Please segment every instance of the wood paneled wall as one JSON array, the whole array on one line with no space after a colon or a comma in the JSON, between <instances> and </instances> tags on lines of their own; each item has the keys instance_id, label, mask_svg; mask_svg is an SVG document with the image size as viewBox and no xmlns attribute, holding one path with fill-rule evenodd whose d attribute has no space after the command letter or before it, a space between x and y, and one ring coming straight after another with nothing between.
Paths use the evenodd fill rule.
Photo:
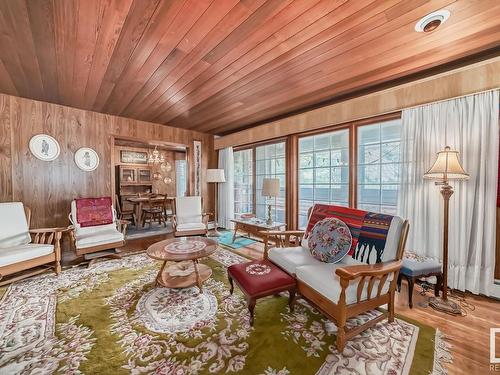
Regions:
<instances>
[{"instance_id":1,"label":"wood paneled wall","mask_svg":"<svg viewBox=\"0 0 500 375\"><path fill-rule=\"evenodd\" d=\"M214 148L212 135L88 111L38 101L0 94L0 201L22 201L32 209L32 226L37 227L67 225L71 199L78 197L88 197L110 195L113 190L112 142L114 137L136 138L142 140L155 140L183 144L189 147L188 151L192 152L194 139L202 142L202 162L203 170L216 165L216 155ZM36 159L29 150L28 144L31 136L42 133L50 134L59 142L61 149L60 157L52 162L46 162ZM90 147L96 150L100 158L100 164L96 171L90 172L81 171L73 161L75 151L83 146ZM208 211L213 209L213 188L203 183L202 192ZM194 181L194 171L190 167L190 180Z\"/></svg>"}]
</instances>

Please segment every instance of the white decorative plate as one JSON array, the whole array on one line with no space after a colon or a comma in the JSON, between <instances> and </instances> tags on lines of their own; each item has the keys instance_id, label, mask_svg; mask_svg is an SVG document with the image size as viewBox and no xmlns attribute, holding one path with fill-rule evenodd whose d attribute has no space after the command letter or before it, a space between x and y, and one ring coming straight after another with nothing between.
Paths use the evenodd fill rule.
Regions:
<instances>
[{"instance_id":1,"label":"white decorative plate","mask_svg":"<svg viewBox=\"0 0 500 375\"><path fill-rule=\"evenodd\" d=\"M74 158L76 164L81 170L86 171L93 171L98 167L99 163L99 157L96 151L90 148L82 147L76 151Z\"/></svg>"},{"instance_id":2,"label":"white decorative plate","mask_svg":"<svg viewBox=\"0 0 500 375\"><path fill-rule=\"evenodd\" d=\"M57 159L60 153L60 147L56 139L49 135L43 134L39 134L31 137L29 144L29 148L32 154L37 158L43 161L52 161Z\"/></svg>"}]
</instances>

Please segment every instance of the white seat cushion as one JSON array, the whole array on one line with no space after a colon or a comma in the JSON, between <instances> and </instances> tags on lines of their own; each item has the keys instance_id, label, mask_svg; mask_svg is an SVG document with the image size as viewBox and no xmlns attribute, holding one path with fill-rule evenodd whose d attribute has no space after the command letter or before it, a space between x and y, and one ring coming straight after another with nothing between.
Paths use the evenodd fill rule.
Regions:
<instances>
[{"instance_id":1,"label":"white seat cushion","mask_svg":"<svg viewBox=\"0 0 500 375\"><path fill-rule=\"evenodd\" d=\"M116 224L107 224L105 225L96 226L90 227L75 227L75 233L76 237L85 236L101 233L109 233L112 231L117 231Z\"/></svg>"},{"instance_id":2,"label":"white seat cushion","mask_svg":"<svg viewBox=\"0 0 500 375\"><path fill-rule=\"evenodd\" d=\"M297 247L273 248L269 250L268 254L268 258L274 263L286 271L291 274L295 274L296 268L303 265L309 265L324 264L313 257L308 250L300 246Z\"/></svg>"},{"instance_id":3,"label":"white seat cushion","mask_svg":"<svg viewBox=\"0 0 500 375\"><path fill-rule=\"evenodd\" d=\"M124 237L122 233L117 230L115 227L102 230L101 229L96 232L86 232L82 234L81 231L79 233L75 233L76 241L76 247L79 249L108 244L123 241Z\"/></svg>"},{"instance_id":4,"label":"white seat cushion","mask_svg":"<svg viewBox=\"0 0 500 375\"><path fill-rule=\"evenodd\" d=\"M316 291L337 305L341 292L340 279L335 273L336 269L349 265L362 264L348 256L338 263L325 263L319 262L320 264L300 266L296 268L296 275L297 279L303 282ZM358 280L352 281L346 291L346 304L357 303L357 290ZM368 284L366 280L361 298L361 302L367 298ZM371 294L372 298L376 296L378 288L378 279L374 284ZM387 280L382 290L382 294L387 292L389 289L390 280Z\"/></svg>"},{"instance_id":5,"label":"white seat cushion","mask_svg":"<svg viewBox=\"0 0 500 375\"><path fill-rule=\"evenodd\" d=\"M26 245L21 245L3 249L0 249L0 267L9 265L39 257L50 254L54 252L54 246L49 244L50 245L42 244L24 244Z\"/></svg>"},{"instance_id":6,"label":"white seat cushion","mask_svg":"<svg viewBox=\"0 0 500 375\"><path fill-rule=\"evenodd\" d=\"M0 203L0 248L9 248L15 246L24 245L31 242L31 238L29 234L27 222L23 205L21 202L8 202L4 203Z\"/></svg>"},{"instance_id":7,"label":"white seat cushion","mask_svg":"<svg viewBox=\"0 0 500 375\"><path fill-rule=\"evenodd\" d=\"M176 231L184 231L201 230L205 230L207 229L205 224L203 223L183 223L185 224L180 224L176 226Z\"/></svg>"}]
</instances>

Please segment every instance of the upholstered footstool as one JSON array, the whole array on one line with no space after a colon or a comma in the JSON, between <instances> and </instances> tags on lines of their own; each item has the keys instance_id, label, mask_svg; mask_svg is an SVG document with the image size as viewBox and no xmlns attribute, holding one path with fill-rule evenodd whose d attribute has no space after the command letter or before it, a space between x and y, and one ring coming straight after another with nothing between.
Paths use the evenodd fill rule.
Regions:
<instances>
[{"instance_id":1,"label":"upholstered footstool","mask_svg":"<svg viewBox=\"0 0 500 375\"><path fill-rule=\"evenodd\" d=\"M439 296L439 292L442 288L442 280L443 278L441 265L437 261L427 258L421 258L415 257L409 259L407 258L403 259L402 267L399 274L397 282L398 290L399 292L401 289L401 281L404 277L408 283L409 307L413 307L412 297L414 284L419 279L427 277L435 276L437 279L434 290L435 296Z\"/></svg>"},{"instance_id":2,"label":"upholstered footstool","mask_svg":"<svg viewBox=\"0 0 500 375\"><path fill-rule=\"evenodd\" d=\"M296 283L295 279L267 260L261 260L238 264L236 264L228 267L228 277L231 287L230 292L233 293L234 287L233 281L237 284L246 297L248 309L250 313L250 324L253 325L254 317L254 310L257 299L276 294L285 291L289 291L289 306L292 311L296 288Z\"/></svg>"}]
</instances>

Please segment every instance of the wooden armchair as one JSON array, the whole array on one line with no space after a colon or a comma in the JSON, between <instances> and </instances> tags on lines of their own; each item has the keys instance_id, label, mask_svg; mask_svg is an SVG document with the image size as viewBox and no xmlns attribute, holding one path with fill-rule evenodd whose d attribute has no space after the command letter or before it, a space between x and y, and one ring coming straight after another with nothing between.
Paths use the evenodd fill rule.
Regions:
<instances>
[{"instance_id":1,"label":"wooden armchair","mask_svg":"<svg viewBox=\"0 0 500 375\"><path fill-rule=\"evenodd\" d=\"M48 265L49 268L53 268L56 274L59 274L61 270L61 253L60 242L62 235L69 228L51 228L29 229L31 217L31 211L20 202L8 202L6 203L0 203L0 281L0 285L2 285L22 279L44 272L46 268L40 268L13 278L6 280L2 280L5 276L43 265Z\"/></svg>"},{"instance_id":2,"label":"wooden armchair","mask_svg":"<svg viewBox=\"0 0 500 375\"><path fill-rule=\"evenodd\" d=\"M298 293L314 305L328 317L335 322L338 328L336 345L338 350L342 352L348 340L387 317L390 323L394 320L394 302L396 286L409 228L408 222L394 216L391 226L395 226L393 230L388 233L392 238L387 240L386 251L389 246L394 247L394 252L387 251L387 257L392 258L376 264L364 264L347 255L341 262L332 264L320 262L311 256L304 235L304 231L277 231L261 232L264 238L265 248L264 258L269 259L278 266L296 278ZM388 304L388 311L362 325L346 330L346 321L350 318L384 305ZM275 246L269 249L269 244L274 242Z\"/></svg>"},{"instance_id":3,"label":"wooden armchair","mask_svg":"<svg viewBox=\"0 0 500 375\"><path fill-rule=\"evenodd\" d=\"M202 209L202 199L198 196L190 196L186 197L177 197L175 201L176 211L175 215L172 215L172 223L175 236L206 235L208 232L208 222L210 213L204 213Z\"/></svg>"},{"instance_id":4,"label":"wooden armchair","mask_svg":"<svg viewBox=\"0 0 500 375\"><path fill-rule=\"evenodd\" d=\"M77 255L83 255L85 259L92 259L101 256L111 257L116 258L120 257L116 250L117 247L122 247L125 243L126 230L129 222L125 220L117 219L115 209L111 206L113 213L113 223L104 225L82 227L77 221L77 207L75 199L71 204L71 211L69 215L69 219L72 224L70 233L73 247ZM96 253L94 256L86 255ZM110 250L107 252L103 251ZM96 254L101 252L101 254Z\"/></svg>"}]
</instances>

